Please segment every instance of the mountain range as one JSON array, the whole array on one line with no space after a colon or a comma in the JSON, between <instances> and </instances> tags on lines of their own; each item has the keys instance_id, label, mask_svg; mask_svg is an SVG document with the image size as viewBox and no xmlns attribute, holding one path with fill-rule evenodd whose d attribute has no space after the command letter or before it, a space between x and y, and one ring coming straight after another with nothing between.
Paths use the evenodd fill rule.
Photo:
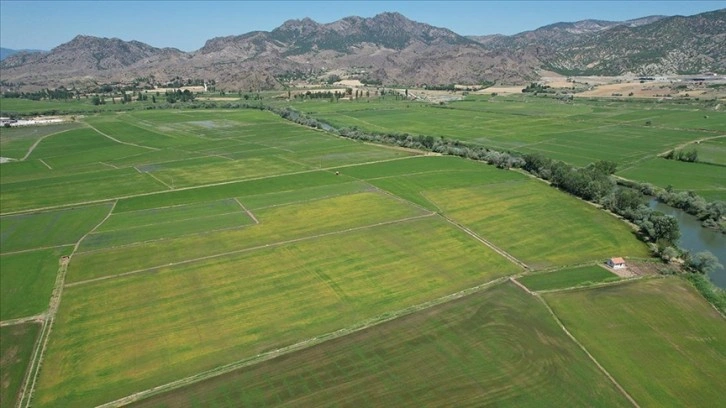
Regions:
<instances>
[{"instance_id":1,"label":"mountain range","mask_svg":"<svg viewBox=\"0 0 726 408\"><path fill-rule=\"evenodd\" d=\"M189 53L172 48L157 48L140 42L80 35L48 52L19 52L0 61L3 89L32 89L61 86L83 88L103 83L128 82L138 78L159 82L181 79L213 80L220 89L262 89L281 88L290 80L316 78L321 79L333 74L375 83L408 85L494 82L519 84L537 79L543 69L566 75L621 75L692 74L706 71L725 72L726 66L726 9L691 16L652 16L621 22L594 20L554 24L514 35L462 36L450 30L413 21L398 13L383 13L371 18L349 17L327 24L320 24L308 18L287 21L272 31L256 31L244 34L210 39L198 50Z\"/></svg>"}]
</instances>

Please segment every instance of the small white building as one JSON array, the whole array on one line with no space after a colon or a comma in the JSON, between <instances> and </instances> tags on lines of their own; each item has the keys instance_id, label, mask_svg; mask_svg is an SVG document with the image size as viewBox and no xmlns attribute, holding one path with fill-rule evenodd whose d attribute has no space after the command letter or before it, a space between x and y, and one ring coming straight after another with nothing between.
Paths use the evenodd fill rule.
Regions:
<instances>
[{"instance_id":1,"label":"small white building","mask_svg":"<svg viewBox=\"0 0 726 408\"><path fill-rule=\"evenodd\" d=\"M622 269L626 268L625 262L623 258L617 257L613 258L611 258L607 260L607 265L613 269Z\"/></svg>"}]
</instances>

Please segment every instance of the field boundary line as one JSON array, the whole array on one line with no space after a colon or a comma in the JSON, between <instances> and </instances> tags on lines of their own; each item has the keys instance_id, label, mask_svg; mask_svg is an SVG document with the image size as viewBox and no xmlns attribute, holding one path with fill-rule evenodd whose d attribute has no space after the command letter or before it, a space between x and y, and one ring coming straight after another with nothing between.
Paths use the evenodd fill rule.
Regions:
<instances>
[{"instance_id":1,"label":"field boundary line","mask_svg":"<svg viewBox=\"0 0 726 408\"><path fill-rule=\"evenodd\" d=\"M362 331L381 324L461 298L481 291L495 285L503 283L509 278L505 276L447 295L425 302L390 312L386 312L374 317L341 329L303 340L293 344L230 363L177 380L142 391L127 396L95 407L98 408L116 408L169 391L177 389L232 372L239 369L251 366L288 354L304 350L322 343Z\"/></svg>"},{"instance_id":2,"label":"field boundary line","mask_svg":"<svg viewBox=\"0 0 726 408\"><path fill-rule=\"evenodd\" d=\"M154 175L150 172L142 172L142 174L146 174L151 177L155 180L159 182L171 190L174 190L174 187L168 184Z\"/></svg>"},{"instance_id":3,"label":"field boundary line","mask_svg":"<svg viewBox=\"0 0 726 408\"><path fill-rule=\"evenodd\" d=\"M147 146L139 145L134 143L126 142L119 140L99 130L88 122L84 122L86 125L98 133L109 139L113 141L121 144L133 146L152 150L157 151L161 150L162 149Z\"/></svg>"},{"instance_id":4,"label":"field boundary line","mask_svg":"<svg viewBox=\"0 0 726 408\"><path fill-rule=\"evenodd\" d=\"M19 161L25 161L31 154L38 144L46 138L52 136L64 133L75 129L67 129L65 130L43 136L33 143L29 149L26 153Z\"/></svg>"},{"instance_id":5,"label":"field boundary line","mask_svg":"<svg viewBox=\"0 0 726 408\"><path fill-rule=\"evenodd\" d=\"M655 156L660 157L661 157L665 156L668 152L673 151L677 149L681 149L691 144L697 144L701 142L716 139L722 138L726 137L726 134L722 134L720 135L697 139L682 143L670 149L663 152L659 153Z\"/></svg>"},{"instance_id":6,"label":"field boundary line","mask_svg":"<svg viewBox=\"0 0 726 408\"><path fill-rule=\"evenodd\" d=\"M0 255L1 256L31 252L41 250L60 248L75 245L71 243L72 244L64 244L53 246L49 246L33 248L21 250L14 251L10 251L2 252Z\"/></svg>"},{"instance_id":7,"label":"field boundary line","mask_svg":"<svg viewBox=\"0 0 726 408\"><path fill-rule=\"evenodd\" d=\"M259 220L255 217L253 213L244 206L239 199L235 197L234 200L247 214L255 223L255 224L259 225L260 224Z\"/></svg>"},{"instance_id":8,"label":"field boundary line","mask_svg":"<svg viewBox=\"0 0 726 408\"><path fill-rule=\"evenodd\" d=\"M54 169L49 165L42 159L37 159L44 165L49 169L52 170Z\"/></svg>"},{"instance_id":9,"label":"field boundary line","mask_svg":"<svg viewBox=\"0 0 726 408\"><path fill-rule=\"evenodd\" d=\"M282 241L266 244L257 245L253 247L244 248L206 256L169 263L131 271L113 275L104 276L66 284L65 287L73 287L105 280L119 278L131 275L157 270L161 268L188 264L232 255L291 244L315 239L344 234L357 231L422 219L436 215L435 213L429 213L405 218L387 221L361 226L348 228L343 230L334 231Z\"/></svg>"},{"instance_id":10,"label":"field boundary line","mask_svg":"<svg viewBox=\"0 0 726 408\"><path fill-rule=\"evenodd\" d=\"M512 255L485 239L481 237L473 231L444 215L440 213L440 216L448 222L480 242L494 251L505 258L526 270L532 270L529 266L523 262L519 260Z\"/></svg>"},{"instance_id":11,"label":"field boundary line","mask_svg":"<svg viewBox=\"0 0 726 408\"><path fill-rule=\"evenodd\" d=\"M60 305L63 290L68 267L70 261L84 239L106 221L111 215L118 201L115 201L106 216L89 231L77 241L71 253L65 262L60 262L60 264L43 326L34 349L30 364L28 368L27 375L21 388L19 400L17 407L22 408L28 408L30 406L44 356L46 352L55 317Z\"/></svg>"},{"instance_id":12,"label":"field boundary line","mask_svg":"<svg viewBox=\"0 0 726 408\"><path fill-rule=\"evenodd\" d=\"M45 313L19 318L11 319L0 321L0 327L4 327L9 326L22 324L31 322L42 323L45 319L46 316Z\"/></svg>"},{"instance_id":13,"label":"field boundary line","mask_svg":"<svg viewBox=\"0 0 726 408\"><path fill-rule=\"evenodd\" d=\"M639 404L634 399L600 363L595 358L587 349L583 344L579 342L575 336L570 333L559 318L554 311L549 305L539 294L535 293L534 296L540 300L558 325L564 332L587 356L616 387L627 400L636 408L640 408Z\"/></svg>"},{"instance_id":14,"label":"field boundary line","mask_svg":"<svg viewBox=\"0 0 726 408\"><path fill-rule=\"evenodd\" d=\"M534 296L535 294L525 286L514 278L515 277L510 277L509 280L514 284L523 290L530 295Z\"/></svg>"},{"instance_id":15,"label":"field boundary line","mask_svg":"<svg viewBox=\"0 0 726 408\"><path fill-rule=\"evenodd\" d=\"M119 167L115 166L115 165L99 161L100 164L110 167L114 169L119 169Z\"/></svg>"},{"instance_id":16,"label":"field boundary line","mask_svg":"<svg viewBox=\"0 0 726 408\"><path fill-rule=\"evenodd\" d=\"M414 158L419 156L406 156L396 158L373 161L341 166L336 166L318 169L311 169L277 174L269 176L262 176L231 180L184 187L174 189L174 191L182 191L214 187L232 184L271 179L310 173L328 171L350 167L366 165ZM46 211L67 208L78 206L105 203L126 199L141 197L151 196L159 194L168 194L171 190L161 190L121 196L82 201L52 206L32 208L0 213L0 217L14 215L25 214L42 211ZM141 173L138 169L135 169ZM358 179L351 177L356 180Z\"/></svg>"}]
</instances>

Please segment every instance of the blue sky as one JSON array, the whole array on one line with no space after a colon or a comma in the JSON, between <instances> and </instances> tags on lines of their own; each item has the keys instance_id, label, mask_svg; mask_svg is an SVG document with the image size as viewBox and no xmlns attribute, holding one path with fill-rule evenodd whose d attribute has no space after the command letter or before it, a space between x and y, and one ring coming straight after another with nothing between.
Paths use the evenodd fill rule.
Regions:
<instances>
[{"instance_id":1,"label":"blue sky","mask_svg":"<svg viewBox=\"0 0 726 408\"><path fill-rule=\"evenodd\" d=\"M178 1L0 1L0 46L14 49L49 49L68 41L79 34L141 41L156 47L174 47L188 52L201 48L207 40L217 36L237 35L256 30L270 31L289 19L308 17L320 23L327 23L351 15L370 17L385 11L397 11L414 20L450 29L462 35L513 34L556 22L589 19L614 20L618 21L658 14L663 15L691 15L726 7L726 1L451 1L444 2L436 1L265 1L220 1L216 2Z\"/></svg>"}]
</instances>

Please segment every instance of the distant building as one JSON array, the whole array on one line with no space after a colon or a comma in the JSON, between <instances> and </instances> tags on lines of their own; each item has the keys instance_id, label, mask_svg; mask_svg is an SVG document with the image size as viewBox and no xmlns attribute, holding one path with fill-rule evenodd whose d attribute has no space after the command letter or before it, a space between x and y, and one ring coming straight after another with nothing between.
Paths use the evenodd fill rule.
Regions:
<instances>
[{"instance_id":1,"label":"distant building","mask_svg":"<svg viewBox=\"0 0 726 408\"><path fill-rule=\"evenodd\" d=\"M613 269L622 269L626 267L625 262L623 258L617 257L616 258L612 258L608 259L607 264L607 265Z\"/></svg>"}]
</instances>

